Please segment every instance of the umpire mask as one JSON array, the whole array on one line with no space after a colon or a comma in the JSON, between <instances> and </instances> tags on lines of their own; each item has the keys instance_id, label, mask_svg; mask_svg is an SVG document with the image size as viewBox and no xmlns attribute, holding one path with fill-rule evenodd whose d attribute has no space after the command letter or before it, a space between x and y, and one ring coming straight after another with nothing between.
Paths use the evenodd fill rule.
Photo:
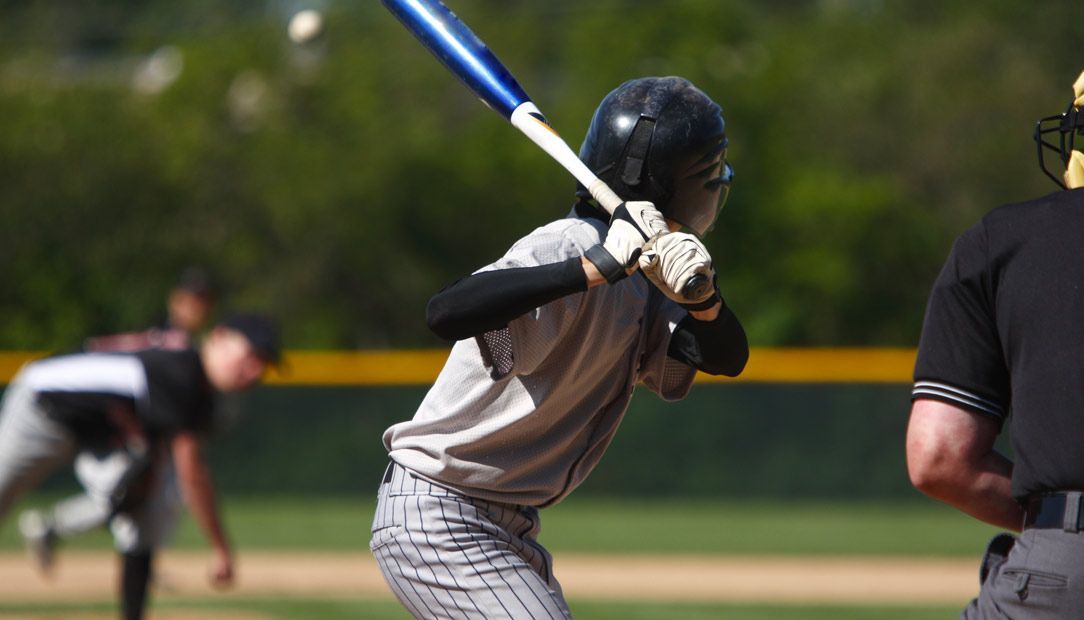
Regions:
<instances>
[{"instance_id":1,"label":"umpire mask","mask_svg":"<svg viewBox=\"0 0 1084 620\"><path fill-rule=\"evenodd\" d=\"M729 193L733 172L726 160L727 141L721 107L686 79L671 76L641 78L627 81L605 97L595 112L579 153L579 158L623 199L651 201L666 216L701 236L710 230ZM585 200L591 198L586 189L579 185L577 195Z\"/></svg>"},{"instance_id":2,"label":"umpire mask","mask_svg":"<svg viewBox=\"0 0 1084 620\"><path fill-rule=\"evenodd\" d=\"M1039 164L1043 172L1062 187L1068 189L1084 187L1084 153L1075 142L1077 135L1084 136L1084 71L1073 84L1074 98L1064 113L1044 118L1038 122L1033 136L1037 144ZM1045 151L1057 152L1065 168L1061 180L1047 168L1044 159ZM1058 133L1058 144L1045 140L1047 134Z\"/></svg>"}]
</instances>

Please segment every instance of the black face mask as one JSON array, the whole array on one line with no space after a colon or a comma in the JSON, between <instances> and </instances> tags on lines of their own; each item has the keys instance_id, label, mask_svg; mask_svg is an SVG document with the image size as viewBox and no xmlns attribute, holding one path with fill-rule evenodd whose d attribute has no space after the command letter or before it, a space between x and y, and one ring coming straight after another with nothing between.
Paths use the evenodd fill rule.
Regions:
<instances>
[{"instance_id":1,"label":"black face mask","mask_svg":"<svg viewBox=\"0 0 1084 620\"><path fill-rule=\"evenodd\" d=\"M1084 112L1073 107L1075 102L1071 102L1064 113L1043 118L1038 121L1033 135L1037 148L1039 164L1042 171L1063 189L1067 189L1065 182L1048 169L1045 163L1045 151L1052 151L1058 153L1063 167L1069 163L1072 152L1075 148L1075 138L1078 134L1084 137ZM1058 134L1058 145L1046 140L1047 135L1055 132Z\"/></svg>"}]
</instances>

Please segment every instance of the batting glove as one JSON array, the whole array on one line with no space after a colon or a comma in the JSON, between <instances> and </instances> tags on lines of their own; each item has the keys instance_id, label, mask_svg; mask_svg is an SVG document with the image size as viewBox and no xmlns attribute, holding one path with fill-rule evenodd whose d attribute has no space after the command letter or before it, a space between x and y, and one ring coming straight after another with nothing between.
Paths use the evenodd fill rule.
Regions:
<instances>
[{"instance_id":1,"label":"batting glove","mask_svg":"<svg viewBox=\"0 0 1084 620\"><path fill-rule=\"evenodd\" d=\"M585 256L611 284L623 279L637 268L637 260L641 255L645 243L669 232L665 219L652 203L644 201L622 203L614 212L610 221L610 226L604 243L590 248L585 252Z\"/></svg>"},{"instance_id":2,"label":"batting glove","mask_svg":"<svg viewBox=\"0 0 1084 620\"><path fill-rule=\"evenodd\" d=\"M716 276L710 255L701 240L691 234L678 232L660 236L644 245L644 250L639 259L639 266L646 277L669 298L678 303L688 310L705 310L711 308L720 298L716 283ZM701 294L693 298L685 298L684 290L690 279L699 274L713 283L713 287L705 287Z\"/></svg>"}]
</instances>

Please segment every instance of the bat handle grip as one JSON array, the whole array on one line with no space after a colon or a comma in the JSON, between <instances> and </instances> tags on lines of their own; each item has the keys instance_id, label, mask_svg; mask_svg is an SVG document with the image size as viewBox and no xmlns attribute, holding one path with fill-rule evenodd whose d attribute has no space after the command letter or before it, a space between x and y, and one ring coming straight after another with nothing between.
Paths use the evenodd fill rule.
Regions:
<instances>
[{"instance_id":1,"label":"bat handle grip","mask_svg":"<svg viewBox=\"0 0 1084 620\"><path fill-rule=\"evenodd\" d=\"M588 186L588 190L596 200L610 215L624 202L603 180L597 178Z\"/></svg>"},{"instance_id":2,"label":"bat handle grip","mask_svg":"<svg viewBox=\"0 0 1084 620\"><path fill-rule=\"evenodd\" d=\"M692 276L686 283L681 292L684 299L697 299L702 298L708 294L712 286L712 282L707 277L699 273Z\"/></svg>"},{"instance_id":3,"label":"bat handle grip","mask_svg":"<svg viewBox=\"0 0 1084 620\"><path fill-rule=\"evenodd\" d=\"M614 211L624 201L603 181L597 178L587 187L590 193L608 213L612 215ZM686 283L681 293L685 299L696 299L705 297L712 286L712 282L702 274L694 274Z\"/></svg>"}]
</instances>

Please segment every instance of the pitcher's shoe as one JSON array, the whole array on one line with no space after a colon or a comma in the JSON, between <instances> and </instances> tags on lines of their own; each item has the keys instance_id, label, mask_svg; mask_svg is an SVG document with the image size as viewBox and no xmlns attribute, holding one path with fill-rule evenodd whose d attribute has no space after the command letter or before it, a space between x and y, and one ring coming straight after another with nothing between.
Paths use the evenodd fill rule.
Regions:
<instances>
[{"instance_id":1,"label":"pitcher's shoe","mask_svg":"<svg viewBox=\"0 0 1084 620\"><path fill-rule=\"evenodd\" d=\"M27 550L38 570L46 577L51 576L54 566L57 537L50 521L40 510L27 510L20 515L18 523L19 530L24 540Z\"/></svg>"}]
</instances>

